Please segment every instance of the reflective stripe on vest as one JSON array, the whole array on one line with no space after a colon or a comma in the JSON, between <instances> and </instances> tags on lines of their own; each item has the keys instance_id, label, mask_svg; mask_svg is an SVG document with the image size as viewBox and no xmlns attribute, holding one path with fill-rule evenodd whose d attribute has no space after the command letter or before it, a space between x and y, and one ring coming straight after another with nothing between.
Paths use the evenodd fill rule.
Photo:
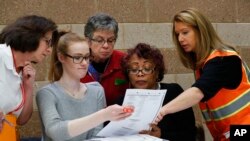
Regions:
<instances>
[{"instance_id":1,"label":"reflective stripe on vest","mask_svg":"<svg viewBox=\"0 0 250 141\"><path fill-rule=\"evenodd\" d=\"M248 76L248 83L250 83L250 70L247 65L246 62L243 62L244 67L246 72Z\"/></svg>"},{"instance_id":2,"label":"reflective stripe on vest","mask_svg":"<svg viewBox=\"0 0 250 141\"><path fill-rule=\"evenodd\" d=\"M250 90L249 90L245 92L245 93L235 100L229 103L225 106L218 108L217 109L208 111L206 108L206 110L202 110L202 115L203 113L204 118L206 121L210 121L212 120L209 115L213 114L213 120L217 121L220 120L221 120L237 113L242 109L250 105Z\"/></svg>"},{"instance_id":3,"label":"reflective stripe on vest","mask_svg":"<svg viewBox=\"0 0 250 141\"><path fill-rule=\"evenodd\" d=\"M245 108L250 106L250 82L249 84L250 77L250 73L249 69L246 64L242 61L242 80L240 84L237 89L232 90L228 90L236 94L232 100L230 101L226 100L227 98L225 97L225 103L223 105L219 104L218 106L218 102L221 103L219 99L218 98L216 99L219 95L226 94L224 90L220 90L215 96L206 102L205 103L201 102L203 105L201 108L203 116L206 121L212 121L210 120L218 121L222 120L226 118L229 118L234 115L241 112ZM207 59L204 64L211 59L212 59L218 56L227 56L236 55L240 57L236 52L227 50L226 51L222 51L214 50ZM200 77L199 71L196 71L196 78Z\"/></svg>"}]
</instances>

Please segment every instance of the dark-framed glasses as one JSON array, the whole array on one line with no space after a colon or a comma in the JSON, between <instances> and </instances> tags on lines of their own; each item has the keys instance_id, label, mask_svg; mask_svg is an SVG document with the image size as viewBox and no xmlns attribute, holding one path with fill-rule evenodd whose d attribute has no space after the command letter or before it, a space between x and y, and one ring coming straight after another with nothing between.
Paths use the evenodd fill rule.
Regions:
<instances>
[{"instance_id":1,"label":"dark-framed glasses","mask_svg":"<svg viewBox=\"0 0 250 141\"><path fill-rule=\"evenodd\" d=\"M143 73L144 74L152 74L154 72L155 68L144 68L142 69L129 69L127 70L129 74L139 74L139 72Z\"/></svg>"},{"instance_id":2,"label":"dark-framed glasses","mask_svg":"<svg viewBox=\"0 0 250 141\"><path fill-rule=\"evenodd\" d=\"M109 45L114 45L116 41L116 39L106 39L108 40L102 39L98 39L90 38L90 40L96 43L97 43L97 44L102 46L106 43Z\"/></svg>"},{"instance_id":3,"label":"dark-framed glasses","mask_svg":"<svg viewBox=\"0 0 250 141\"><path fill-rule=\"evenodd\" d=\"M90 56L89 55L85 56L79 56L81 55L77 56L72 56L66 53L63 54L68 57L73 59L73 63L78 64L82 63L83 59L84 60L88 63L89 63Z\"/></svg>"},{"instance_id":4,"label":"dark-framed glasses","mask_svg":"<svg viewBox=\"0 0 250 141\"><path fill-rule=\"evenodd\" d=\"M48 47L52 47L52 37L51 39L47 39L45 36L43 39L46 43Z\"/></svg>"}]
</instances>

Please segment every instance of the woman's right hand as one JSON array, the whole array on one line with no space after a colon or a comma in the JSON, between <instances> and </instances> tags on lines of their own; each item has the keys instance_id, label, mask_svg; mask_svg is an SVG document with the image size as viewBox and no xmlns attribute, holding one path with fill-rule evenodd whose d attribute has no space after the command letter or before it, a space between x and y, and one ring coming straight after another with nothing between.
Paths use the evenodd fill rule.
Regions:
<instances>
[{"instance_id":1,"label":"woman's right hand","mask_svg":"<svg viewBox=\"0 0 250 141\"><path fill-rule=\"evenodd\" d=\"M130 116L130 114L131 116L134 110L133 106L121 106L116 104L114 105L109 106L104 109L104 115L107 120L112 121L121 120L126 118ZM128 107L132 109L131 112L125 112L127 111L123 109L125 108L129 108Z\"/></svg>"},{"instance_id":2,"label":"woman's right hand","mask_svg":"<svg viewBox=\"0 0 250 141\"><path fill-rule=\"evenodd\" d=\"M164 116L164 112L162 108L161 107L160 111L157 116L153 122L153 123L157 125L163 118Z\"/></svg>"}]
</instances>

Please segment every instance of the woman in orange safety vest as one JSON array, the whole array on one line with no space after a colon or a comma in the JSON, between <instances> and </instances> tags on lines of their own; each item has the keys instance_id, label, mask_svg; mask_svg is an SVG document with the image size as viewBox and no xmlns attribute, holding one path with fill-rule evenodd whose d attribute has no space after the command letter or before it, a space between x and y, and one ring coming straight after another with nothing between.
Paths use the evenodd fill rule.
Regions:
<instances>
[{"instance_id":1,"label":"woman in orange safety vest","mask_svg":"<svg viewBox=\"0 0 250 141\"><path fill-rule=\"evenodd\" d=\"M47 56L51 53L53 45L56 39L57 31L57 25L51 20L41 16L31 15L26 15L28 16L21 17L11 24L7 25L0 33L0 141L15 141L19 138L16 126L26 124L30 118L32 114L33 110L33 85L35 82L35 77L36 71L32 64L34 64L42 62L46 56Z\"/></svg>"},{"instance_id":2,"label":"woman in orange safety vest","mask_svg":"<svg viewBox=\"0 0 250 141\"><path fill-rule=\"evenodd\" d=\"M177 48L180 59L184 66L195 71L196 80L192 86L192 87L186 90L175 99L163 106L155 122L159 122L162 118L164 116L168 114L174 113L187 108L199 103L203 116L210 131L215 141L220 141L229 140L230 134L230 125L235 124L250 124L250 78L249 70L232 46L226 44L219 38L210 21L197 10L192 8L189 8L178 13L174 16L173 23L173 40Z\"/></svg>"}]
</instances>

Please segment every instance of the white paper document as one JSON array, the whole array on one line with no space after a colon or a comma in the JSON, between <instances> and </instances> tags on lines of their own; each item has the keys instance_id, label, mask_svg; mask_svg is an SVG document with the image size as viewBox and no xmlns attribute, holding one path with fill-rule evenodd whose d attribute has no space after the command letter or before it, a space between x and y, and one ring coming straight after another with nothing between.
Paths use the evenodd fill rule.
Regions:
<instances>
[{"instance_id":1,"label":"white paper document","mask_svg":"<svg viewBox=\"0 0 250 141\"><path fill-rule=\"evenodd\" d=\"M96 138L88 140L86 141L168 141L166 140L165 140L152 136L144 134L135 134L137 135L132 135L124 136L114 137L100 138Z\"/></svg>"},{"instance_id":2,"label":"white paper document","mask_svg":"<svg viewBox=\"0 0 250 141\"><path fill-rule=\"evenodd\" d=\"M120 136L129 135L134 135L139 133L140 131L145 130L149 130L150 128L149 124L153 122L157 115L161 107L167 90L160 90L138 89L127 89L123 103L123 105L130 105L134 106L134 110L133 114L129 117L123 120L117 121L113 121L111 122L98 133L97 136L106 137Z\"/></svg>"}]
</instances>

